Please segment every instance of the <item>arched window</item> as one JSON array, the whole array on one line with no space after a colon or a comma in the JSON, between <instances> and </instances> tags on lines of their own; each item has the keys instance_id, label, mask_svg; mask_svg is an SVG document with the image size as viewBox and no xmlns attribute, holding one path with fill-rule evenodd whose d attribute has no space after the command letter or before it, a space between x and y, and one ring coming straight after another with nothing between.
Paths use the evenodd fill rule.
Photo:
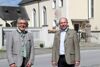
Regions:
<instances>
[{"instance_id":1,"label":"arched window","mask_svg":"<svg viewBox=\"0 0 100 67\"><path fill-rule=\"evenodd\" d=\"M59 7L63 7L63 0L59 0Z\"/></svg>"},{"instance_id":2,"label":"arched window","mask_svg":"<svg viewBox=\"0 0 100 67\"><path fill-rule=\"evenodd\" d=\"M33 9L33 21L34 27L37 27L36 18L36 11L37 10Z\"/></svg>"},{"instance_id":3,"label":"arched window","mask_svg":"<svg viewBox=\"0 0 100 67\"><path fill-rule=\"evenodd\" d=\"M53 29L55 29L58 25L57 20L54 19L53 22Z\"/></svg>"},{"instance_id":4,"label":"arched window","mask_svg":"<svg viewBox=\"0 0 100 67\"><path fill-rule=\"evenodd\" d=\"M45 5L43 8L43 15L44 25L47 25L47 13Z\"/></svg>"},{"instance_id":5,"label":"arched window","mask_svg":"<svg viewBox=\"0 0 100 67\"><path fill-rule=\"evenodd\" d=\"M53 0L52 4L52 8L56 8L56 0Z\"/></svg>"}]
</instances>

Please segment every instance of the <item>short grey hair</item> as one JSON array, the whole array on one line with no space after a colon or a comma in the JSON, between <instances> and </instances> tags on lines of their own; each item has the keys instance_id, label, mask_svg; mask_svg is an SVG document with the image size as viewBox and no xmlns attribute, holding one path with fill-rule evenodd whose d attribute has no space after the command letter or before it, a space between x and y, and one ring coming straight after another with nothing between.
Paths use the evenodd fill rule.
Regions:
<instances>
[{"instance_id":1,"label":"short grey hair","mask_svg":"<svg viewBox=\"0 0 100 67\"><path fill-rule=\"evenodd\" d=\"M28 22L25 18L21 17L20 16L17 20L17 23L21 21L19 20L25 20L27 24L28 27Z\"/></svg>"},{"instance_id":2,"label":"short grey hair","mask_svg":"<svg viewBox=\"0 0 100 67\"><path fill-rule=\"evenodd\" d=\"M22 17L19 17L17 20L18 23L20 20L24 20L28 23L26 19Z\"/></svg>"},{"instance_id":3,"label":"short grey hair","mask_svg":"<svg viewBox=\"0 0 100 67\"><path fill-rule=\"evenodd\" d=\"M61 19L65 19L68 23L68 19L65 17L61 17L59 20L59 24L61 21Z\"/></svg>"}]
</instances>

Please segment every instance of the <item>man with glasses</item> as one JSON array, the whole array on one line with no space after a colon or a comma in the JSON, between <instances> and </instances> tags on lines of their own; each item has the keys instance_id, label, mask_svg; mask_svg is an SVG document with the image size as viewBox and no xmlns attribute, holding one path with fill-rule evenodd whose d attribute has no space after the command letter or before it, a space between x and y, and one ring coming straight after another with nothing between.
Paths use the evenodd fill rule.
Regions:
<instances>
[{"instance_id":1,"label":"man with glasses","mask_svg":"<svg viewBox=\"0 0 100 67\"><path fill-rule=\"evenodd\" d=\"M34 61L34 45L33 38L32 34L27 31L26 30L27 26L28 28L28 22L23 18L19 18L17 21L17 29L16 30L9 33L8 32L7 39L7 54L9 65L11 67L31 67Z\"/></svg>"}]
</instances>

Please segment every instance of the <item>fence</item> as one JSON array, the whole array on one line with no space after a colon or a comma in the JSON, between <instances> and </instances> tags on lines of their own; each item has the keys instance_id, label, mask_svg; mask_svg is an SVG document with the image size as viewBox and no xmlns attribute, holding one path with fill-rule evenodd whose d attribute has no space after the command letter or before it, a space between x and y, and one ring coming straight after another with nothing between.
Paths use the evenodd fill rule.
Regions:
<instances>
[{"instance_id":1,"label":"fence","mask_svg":"<svg viewBox=\"0 0 100 67\"><path fill-rule=\"evenodd\" d=\"M31 27L26 30L30 32L33 34L34 40L34 44L36 48L39 48L40 46L40 44L42 44L44 48L48 48L52 47L52 42L53 44L52 40L53 41L54 34L50 33L49 35L48 30L48 28L47 27L39 28L33 28ZM17 28L12 27L14 28L6 27L4 27L0 29L1 31L1 35L0 33L1 37L1 41L2 40L0 43L2 49L2 46L5 50L6 46L6 40L7 36L6 35L7 33L15 30Z\"/></svg>"}]
</instances>

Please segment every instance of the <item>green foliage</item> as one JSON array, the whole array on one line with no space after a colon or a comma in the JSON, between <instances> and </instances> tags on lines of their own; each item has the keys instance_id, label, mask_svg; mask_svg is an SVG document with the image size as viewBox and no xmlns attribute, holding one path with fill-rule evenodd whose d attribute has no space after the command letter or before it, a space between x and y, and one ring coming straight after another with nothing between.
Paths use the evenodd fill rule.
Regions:
<instances>
[{"instance_id":1,"label":"green foliage","mask_svg":"<svg viewBox=\"0 0 100 67\"><path fill-rule=\"evenodd\" d=\"M42 43L40 43L40 47L43 48L44 46L44 44Z\"/></svg>"},{"instance_id":2,"label":"green foliage","mask_svg":"<svg viewBox=\"0 0 100 67\"><path fill-rule=\"evenodd\" d=\"M2 52L6 52L6 50L2 49L0 49L0 54Z\"/></svg>"}]
</instances>

